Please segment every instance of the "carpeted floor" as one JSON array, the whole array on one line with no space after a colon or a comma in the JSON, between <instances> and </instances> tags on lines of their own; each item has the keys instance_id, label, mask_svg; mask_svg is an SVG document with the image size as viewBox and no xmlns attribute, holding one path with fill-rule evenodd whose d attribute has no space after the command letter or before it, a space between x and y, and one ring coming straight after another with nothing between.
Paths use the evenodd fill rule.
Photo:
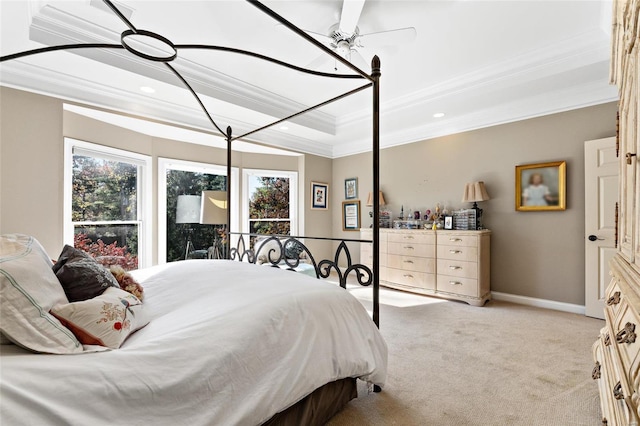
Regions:
<instances>
[{"instance_id":1,"label":"carpeted floor","mask_svg":"<svg viewBox=\"0 0 640 426\"><path fill-rule=\"evenodd\" d=\"M457 302L446 301L382 289L380 315L382 333L389 347L388 383L380 394L368 394L364 383L359 382L359 397L351 402L329 422L329 426L360 425L562 425L601 425L601 419L597 386L590 376L593 365L591 348L605 322L579 315L495 301L480 308ZM370 289L351 290L370 310Z\"/></svg>"}]
</instances>

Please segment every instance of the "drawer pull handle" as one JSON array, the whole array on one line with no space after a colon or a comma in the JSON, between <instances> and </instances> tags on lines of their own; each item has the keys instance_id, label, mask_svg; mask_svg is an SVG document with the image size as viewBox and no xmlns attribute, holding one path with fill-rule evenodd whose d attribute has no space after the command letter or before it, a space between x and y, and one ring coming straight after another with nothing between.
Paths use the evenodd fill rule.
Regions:
<instances>
[{"instance_id":1,"label":"drawer pull handle","mask_svg":"<svg viewBox=\"0 0 640 426\"><path fill-rule=\"evenodd\" d=\"M462 285L462 282L456 281L449 281L449 284L454 285Z\"/></svg>"},{"instance_id":2,"label":"drawer pull handle","mask_svg":"<svg viewBox=\"0 0 640 426\"><path fill-rule=\"evenodd\" d=\"M412 236L405 236L402 238L407 239L414 239L414 237Z\"/></svg>"},{"instance_id":3,"label":"drawer pull handle","mask_svg":"<svg viewBox=\"0 0 640 426\"><path fill-rule=\"evenodd\" d=\"M595 380L600 379L601 377L601 365L597 360L592 371L592 379Z\"/></svg>"},{"instance_id":4,"label":"drawer pull handle","mask_svg":"<svg viewBox=\"0 0 640 426\"><path fill-rule=\"evenodd\" d=\"M620 301L620 297L621 295L619 291L617 291L607 300L606 304L609 306L615 305L619 303Z\"/></svg>"},{"instance_id":5,"label":"drawer pull handle","mask_svg":"<svg viewBox=\"0 0 640 426\"><path fill-rule=\"evenodd\" d=\"M459 254L463 252L459 250L449 250L449 253L455 254Z\"/></svg>"},{"instance_id":6,"label":"drawer pull handle","mask_svg":"<svg viewBox=\"0 0 640 426\"><path fill-rule=\"evenodd\" d=\"M613 395L616 400L620 400L624 399L624 394L622 389L621 382L617 382L613 389Z\"/></svg>"},{"instance_id":7,"label":"drawer pull handle","mask_svg":"<svg viewBox=\"0 0 640 426\"><path fill-rule=\"evenodd\" d=\"M462 269L462 267L458 266L449 266L449 269L454 270L458 270Z\"/></svg>"},{"instance_id":8,"label":"drawer pull handle","mask_svg":"<svg viewBox=\"0 0 640 426\"><path fill-rule=\"evenodd\" d=\"M415 263L411 260L404 260L403 263L411 264Z\"/></svg>"},{"instance_id":9,"label":"drawer pull handle","mask_svg":"<svg viewBox=\"0 0 640 426\"><path fill-rule=\"evenodd\" d=\"M405 249L414 250L414 247L410 246L404 246L403 248Z\"/></svg>"},{"instance_id":10,"label":"drawer pull handle","mask_svg":"<svg viewBox=\"0 0 640 426\"><path fill-rule=\"evenodd\" d=\"M409 274L404 274L403 277L408 278L414 278L413 275Z\"/></svg>"},{"instance_id":11,"label":"drawer pull handle","mask_svg":"<svg viewBox=\"0 0 640 426\"><path fill-rule=\"evenodd\" d=\"M463 241L459 238L450 238L449 241L454 242L458 242Z\"/></svg>"},{"instance_id":12,"label":"drawer pull handle","mask_svg":"<svg viewBox=\"0 0 640 426\"><path fill-rule=\"evenodd\" d=\"M616 334L616 342L620 344L625 343L634 343L636 339L635 324L627 322L624 328Z\"/></svg>"},{"instance_id":13,"label":"drawer pull handle","mask_svg":"<svg viewBox=\"0 0 640 426\"><path fill-rule=\"evenodd\" d=\"M604 344L605 346L609 346L611 343L610 335L607 333L604 338Z\"/></svg>"}]
</instances>

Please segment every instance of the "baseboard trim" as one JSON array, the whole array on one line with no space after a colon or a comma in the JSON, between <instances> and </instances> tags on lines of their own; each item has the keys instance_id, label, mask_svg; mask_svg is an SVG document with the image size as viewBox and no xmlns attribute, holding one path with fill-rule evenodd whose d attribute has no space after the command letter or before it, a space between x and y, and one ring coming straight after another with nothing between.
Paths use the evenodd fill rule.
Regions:
<instances>
[{"instance_id":1,"label":"baseboard trim","mask_svg":"<svg viewBox=\"0 0 640 426\"><path fill-rule=\"evenodd\" d=\"M494 300L506 301L519 304L555 310L573 313L583 315L585 315L585 306L543 299L511 294L492 291L491 294Z\"/></svg>"}]
</instances>

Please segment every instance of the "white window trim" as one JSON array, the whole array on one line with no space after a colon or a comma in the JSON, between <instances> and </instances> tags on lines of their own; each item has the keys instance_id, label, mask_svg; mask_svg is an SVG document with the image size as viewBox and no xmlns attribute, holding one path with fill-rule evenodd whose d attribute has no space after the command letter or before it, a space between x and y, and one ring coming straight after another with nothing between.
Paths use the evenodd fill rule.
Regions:
<instances>
[{"instance_id":1,"label":"white window trim","mask_svg":"<svg viewBox=\"0 0 640 426\"><path fill-rule=\"evenodd\" d=\"M167 193L166 190L166 174L168 170L178 170L190 172L222 175L226 176L227 170L226 166L213 164L158 157L158 207L157 216L158 230L157 234L158 238L158 264L166 264L166 231L167 227L166 214L167 207L166 202ZM239 187L239 170L236 166L231 168L231 193L232 197L230 230L235 232L239 227L238 201Z\"/></svg>"},{"instance_id":2,"label":"white window trim","mask_svg":"<svg viewBox=\"0 0 640 426\"><path fill-rule=\"evenodd\" d=\"M249 181L251 176L278 177L289 177L289 184L290 198L289 202L290 226L290 234L293 236L299 236L298 229L299 229L298 216L298 172L294 171L271 170L257 169L243 169L243 184L242 207L242 226L243 232L250 232L249 221Z\"/></svg>"},{"instance_id":3,"label":"white window trim","mask_svg":"<svg viewBox=\"0 0 640 426\"><path fill-rule=\"evenodd\" d=\"M144 268L152 265L152 171L150 156L65 137L64 141L63 218L63 243L73 246L74 242L74 225L72 221L72 194L73 162L74 149L78 155L94 156L111 160L126 162L142 166L142 171L138 176L138 182L137 207L138 219L141 223L139 230L138 259L138 268Z\"/></svg>"}]
</instances>

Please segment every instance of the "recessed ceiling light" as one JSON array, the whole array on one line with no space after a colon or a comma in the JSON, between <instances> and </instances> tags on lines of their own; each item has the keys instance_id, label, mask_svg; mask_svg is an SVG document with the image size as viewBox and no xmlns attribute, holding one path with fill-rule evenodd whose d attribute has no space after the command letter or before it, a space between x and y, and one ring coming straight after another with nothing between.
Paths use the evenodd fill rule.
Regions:
<instances>
[{"instance_id":1,"label":"recessed ceiling light","mask_svg":"<svg viewBox=\"0 0 640 426\"><path fill-rule=\"evenodd\" d=\"M438 113L433 114L433 117L436 118L441 118L445 116L445 113L440 112Z\"/></svg>"},{"instance_id":2,"label":"recessed ceiling light","mask_svg":"<svg viewBox=\"0 0 640 426\"><path fill-rule=\"evenodd\" d=\"M155 89L151 87L147 86L142 86L141 85L140 90L146 93L155 93Z\"/></svg>"},{"instance_id":3,"label":"recessed ceiling light","mask_svg":"<svg viewBox=\"0 0 640 426\"><path fill-rule=\"evenodd\" d=\"M289 129L287 126L280 126L280 130L281 130L285 131Z\"/></svg>"}]
</instances>

